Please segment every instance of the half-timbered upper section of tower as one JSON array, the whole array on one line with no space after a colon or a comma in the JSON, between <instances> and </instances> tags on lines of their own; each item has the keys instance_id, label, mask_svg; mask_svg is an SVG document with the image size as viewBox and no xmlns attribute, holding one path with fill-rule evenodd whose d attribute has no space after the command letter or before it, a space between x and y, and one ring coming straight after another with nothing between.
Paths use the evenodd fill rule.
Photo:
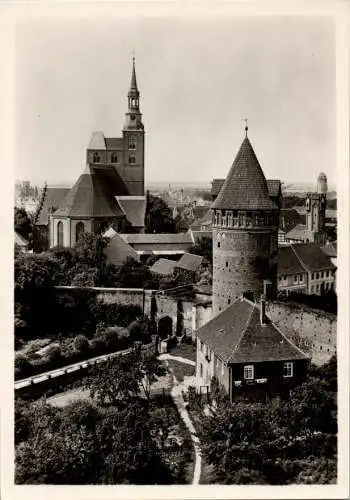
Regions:
<instances>
[{"instance_id":1,"label":"half-timbered upper section of tower","mask_svg":"<svg viewBox=\"0 0 350 500\"><path fill-rule=\"evenodd\" d=\"M219 193L212 206L213 209L226 210L248 210L269 211L278 210L276 204L271 200L266 179L248 137L245 137L224 183Z\"/></svg>"}]
</instances>

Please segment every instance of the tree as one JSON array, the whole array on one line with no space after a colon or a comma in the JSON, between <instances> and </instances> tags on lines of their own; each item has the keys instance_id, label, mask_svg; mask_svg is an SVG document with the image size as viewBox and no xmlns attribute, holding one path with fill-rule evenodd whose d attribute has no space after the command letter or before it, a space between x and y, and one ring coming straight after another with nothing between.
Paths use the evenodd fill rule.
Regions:
<instances>
[{"instance_id":1,"label":"tree","mask_svg":"<svg viewBox=\"0 0 350 500\"><path fill-rule=\"evenodd\" d=\"M141 375L139 370L135 370L133 365L130 363L130 359L125 356L110 359L101 365L93 368L87 382L87 387L90 391L91 397L96 399L97 403L103 405L118 405L123 407L128 400L134 399L140 395L140 382Z\"/></svg>"},{"instance_id":2,"label":"tree","mask_svg":"<svg viewBox=\"0 0 350 500\"><path fill-rule=\"evenodd\" d=\"M145 221L145 233L174 233L176 228L175 229L175 225L170 208L168 206L161 198L153 196L147 192L147 199Z\"/></svg>"},{"instance_id":3,"label":"tree","mask_svg":"<svg viewBox=\"0 0 350 500\"><path fill-rule=\"evenodd\" d=\"M29 242L30 246L32 245L33 233L33 228L32 223L25 209L21 208L15 207L14 216L14 221L15 231Z\"/></svg>"},{"instance_id":4,"label":"tree","mask_svg":"<svg viewBox=\"0 0 350 500\"><path fill-rule=\"evenodd\" d=\"M90 410L88 422L83 418L77 419L78 413L83 417L80 404L77 412L74 404L71 408L72 416L69 415L69 409L65 409L62 416L61 411L44 404L31 406L30 412L31 424L28 440L20 443L16 449L16 483L29 484L93 484L98 482L101 466L101 459L94 432L91 428L91 418L93 414Z\"/></svg>"},{"instance_id":5,"label":"tree","mask_svg":"<svg viewBox=\"0 0 350 500\"><path fill-rule=\"evenodd\" d=\"M123 265L119 268L118 283L118 287L143 288L153 288L154 279L151 272L149 270L143 263L137 261L130 257L128 257Z\"/></svg>"},{"instance_id":6,"label":"tree","mask_svg":"<svg viewBox=\"0 0 350 500\"><path fill-rule=\"evenodd\" d=\"M161 376L166 375L166 369L153 352L145 351L140 353L139 358L136 358L136 362L140 364L141 379L141 383L145 396L149 401L151 394L151 387L154 382Z\"/></svg>"},{"instance_id":7,"label":"tree","mask_svg":"<svg viewBox=\"0 0 350 500\"><path fill-rule=\"evenodd\" d=\"M103 275L106 259L104 251L108 244L108 239L99 234L84 232L80 237L74 248L76 252L77 260L79 267L88 268L95 268L97 271L97 280L101 279Z\"/></svg>"},{"instance_id":8,"label":"tree","mask_svg":"<svg viewBox=\"0 0 350 500\"><path fill-rule=\"evenodd\" d=\"M247 484L288 484L314 481L322 484L334 482L337 450L336 398L334 393L323 379L314 377L291 391L290 397L276 406L270 401L263 403L250 403L237 400L232 404L226 399L216 398L217 405L208 416L202 416L202 424L199 434L203 453L209 462L214 465L218 480L224 483ZM315 464L315 456L322 456L323 462ZM334 372L334 361L332 366L328 369ZM327 463L330 468L327 473Z\"/></svg>"},{"instance_id":9,"label":"tree","mask_svg":"<svg viewBox=\"0 0 350 500\"><path fill-rule=\"evenodd\" d=\"M16 320L21 321L25 324L25 328L19 330L24 333L40 333L52 320L52 314L54 310L55 298L55 291L52 276L58 273L57 264L41 255L31 254L23 254L17 256L15 260L15 310ZM19 334L18 329L15 334Z\"/></svg>"},{"instance_id":10,"label":"tree","mask_svg":"<svg viewBox=\"0 0 350 500\"><path fill-rule=\"evenodd\" d=\"M213 247L212 239L208 237L202 237L202 238L198 240L192 248L191 251L192 254L203 256L210 266L212 266L213 258L213 254L212 245Z\"/></svg>"}]
</instances>

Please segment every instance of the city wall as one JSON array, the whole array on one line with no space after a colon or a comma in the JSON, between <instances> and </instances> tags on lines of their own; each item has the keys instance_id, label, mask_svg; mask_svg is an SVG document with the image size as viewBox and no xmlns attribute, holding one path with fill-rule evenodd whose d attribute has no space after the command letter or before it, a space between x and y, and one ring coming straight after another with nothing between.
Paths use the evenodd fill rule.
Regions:
<instances>
[{"instance_id":1,"label":"city wall","mask_svg":"<svg viewBox=\"0 0 350 500\"><path fill-rule=\"evenodd\" d=\"M266 302L266 313L270 318L290 340L302 350L312 357L312 362L317 365L321 365L327 362L336 352L337 338L337 317L333 314L309 308L295 303L273 302Z\"/></svg>"},{"instance_id":2,"label":"city wall","mask_svg":"<svg viewBox=\"0 0 350 500\"><path fill-rule=\"evenodd\" d=\"M212 313L211 296L197 295L193 298L166 295L155 291L139 289L101 288L94 288L99 299L103 302L124 305L134 305L139 306L147 316L152 317L156 320L160 334L167 332L180 335L184 333L194 340L196 336L195 332L211 319ZM291 341L312 358L313 363L321 365L328 361L336 353L337 337L337 317L332 314L312 309L293 303L268 301L266 305L266 313L271 319ZM74 294L74 287L56 287L64 291L71 290Z\"/></svg>"}]
</instances>

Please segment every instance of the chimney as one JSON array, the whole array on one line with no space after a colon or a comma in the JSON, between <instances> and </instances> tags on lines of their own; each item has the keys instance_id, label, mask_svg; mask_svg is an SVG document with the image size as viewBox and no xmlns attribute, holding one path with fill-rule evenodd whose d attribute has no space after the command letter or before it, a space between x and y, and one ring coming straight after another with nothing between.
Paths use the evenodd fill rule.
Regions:
<instances>
[{"instance_id":1,"label":"chimney","mask_svg":"<svg viewBox=\"0 0 350 500\"><path fill-rule=\"evenodd\" d=\"M260 306L260 319L261 325L265 325L267 324L266 311L266 295L264 294L261 295Z\"/></svg>"}]
</instances>

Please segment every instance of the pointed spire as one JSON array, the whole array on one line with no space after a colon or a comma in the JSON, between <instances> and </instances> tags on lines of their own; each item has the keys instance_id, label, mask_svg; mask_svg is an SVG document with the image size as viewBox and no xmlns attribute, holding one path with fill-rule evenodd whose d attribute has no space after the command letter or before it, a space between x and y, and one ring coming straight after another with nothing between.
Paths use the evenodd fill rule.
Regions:
<instances>
[{"instance_id":1,"label":"pointed spire","mask_svg":"<svg viewBox=\"0 0 350 500\"><path fill-rule=\"evenodd\" d=\"M133 54L132 62L133 60L132 69L132 74L131 79L130 90L129 94L131 94L138 93L137 82L136 78L135 61L135 57Z\"/></svg>"},{"instance_id":2,"label":"pointed spire","mask_svg":"<svg viewBox=\"0 0 350 500\"><path fill-rule=\"evenodd\" d=\"M248 128L248 118L245 118L244 121L246 122L245 129L245 137L249 137L247 136Z\"/></svg>"}]
</instances>

